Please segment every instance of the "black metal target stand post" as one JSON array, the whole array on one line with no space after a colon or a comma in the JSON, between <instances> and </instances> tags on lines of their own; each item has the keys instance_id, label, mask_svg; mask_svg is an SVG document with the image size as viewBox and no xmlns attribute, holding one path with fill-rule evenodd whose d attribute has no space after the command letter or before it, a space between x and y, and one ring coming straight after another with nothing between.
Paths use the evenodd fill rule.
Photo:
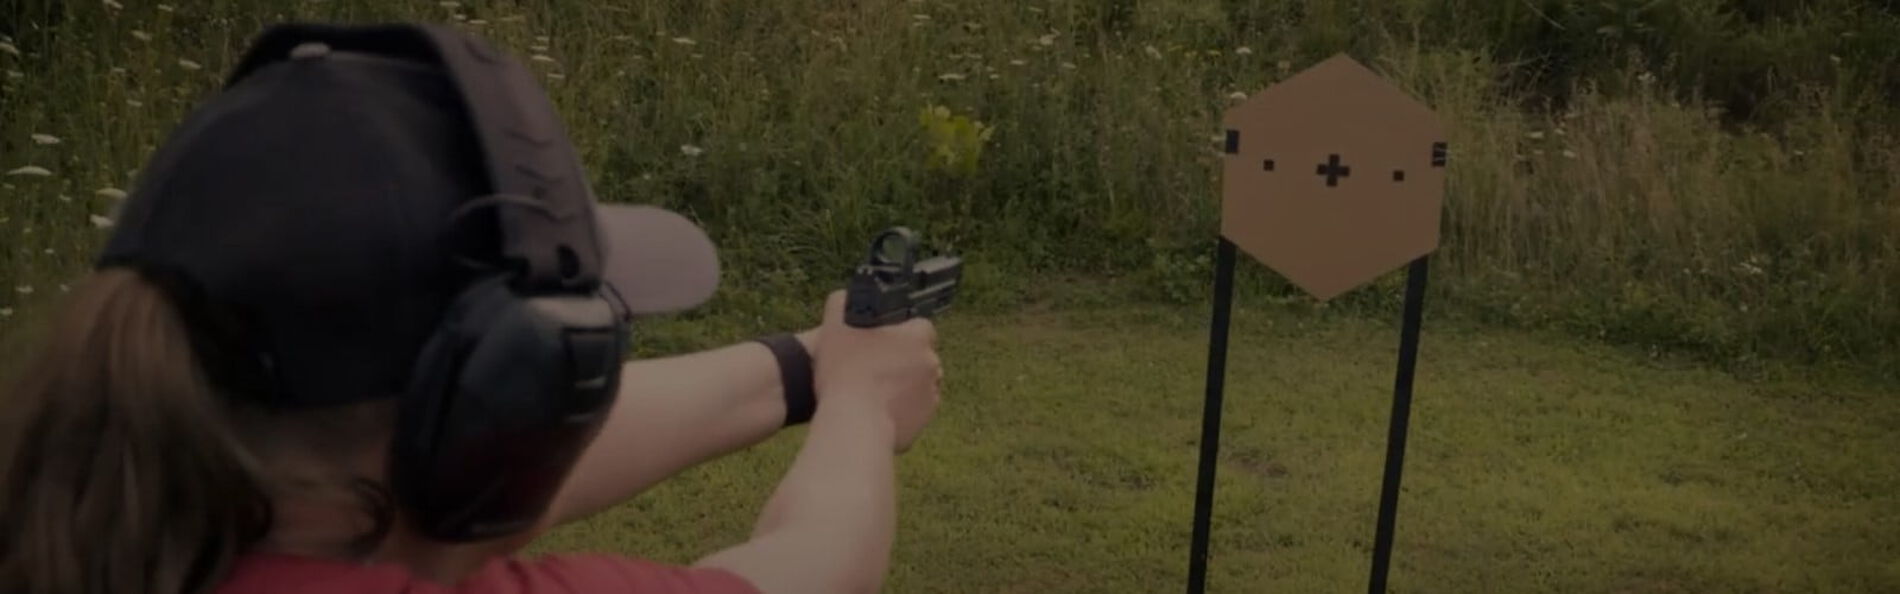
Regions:
<instances>
[{"instance_id":1,"label":"black metal target stand post","mask_svg":"<svg viewBox=\"0 0 1900 594\"><path fill-rule=\"evenodd\" d=\"M1237 252L1245 251L1322 301L1344 293L1402 265L1407 267L1397 366L1368 591L1373 594L1386 592L1394 537L1430 253L1436 249L1447 150L1441 125L1430 111L1343 54L1327 60L1237 105L1226 114L1227 135L1223 185L1222 228L1217 248L1205 394L1187 592L1205 593ZM1338 121L1318 132L1285 121ZM1275 136L1274 131L1306 129L1310 137ZM1349 107L1334 98L1351 95L1357 100ZM1342 245L1371 238L1377 245ZM1346 112L1367 107L1378 108L1372 113ZM1415 150L1394 152L1388 148L1408 146Z\"/></svg>"},{"instance_id":2,"label":"black metal target stand post","mask_svg":"<svg viewBox=\"0 0 1900 594\"><path fill-rule=\"evenodd\" d=\"M1223 237L1218 243L1200 453L1192 537L1188 592L1194 594L1205 593L1205 578L1223 399L1227 344L1231 315L1233 272L1235 245ZM1408 428L1429 257L1421 257L1408 265L1398 362L1388 434L1386 458L1376 526L1369 592L1378 594L1386 591Z\"/></svg>"}]
</instances>

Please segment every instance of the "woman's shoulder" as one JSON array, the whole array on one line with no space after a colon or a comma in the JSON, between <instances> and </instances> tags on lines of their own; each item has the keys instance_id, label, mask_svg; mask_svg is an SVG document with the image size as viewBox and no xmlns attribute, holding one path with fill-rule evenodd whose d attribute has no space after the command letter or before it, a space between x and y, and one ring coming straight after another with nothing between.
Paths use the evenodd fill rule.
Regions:
<instances>
[{"instance_id":1,"label":"woman's shoulder","mask_svg":"<svg viewBox=\"0 0 1900 594\"><path fill-rule=\"evenodd\" d=\"M268 554L251 554L239 558L218 590L218 594L323 594L341 592L372 594L571 594L623 593L632 594L759 594L758 590L740 577L724 570L677 566L629 557L593 554L555 555L532 558L495 558L461 583L450 586L419 579L398 565L369 564Z\"/></svg>"}]
</instances>

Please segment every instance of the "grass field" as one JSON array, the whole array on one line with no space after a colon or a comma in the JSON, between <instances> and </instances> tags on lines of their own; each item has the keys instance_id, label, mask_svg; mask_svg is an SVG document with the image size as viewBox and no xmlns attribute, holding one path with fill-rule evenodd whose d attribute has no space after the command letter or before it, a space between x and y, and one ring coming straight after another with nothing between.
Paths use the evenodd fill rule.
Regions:
<instances>
[{"instance_id":1,"label":"grass field","mask_svg":"<svg viewBox=\"0 0 1900 594\"><path fill-rule=\"evenodd\" d=\"M1433 318L1427 310L1391 580L1394 592L1554 592L1583 593L1900 592L1900 471L1889 460L1900 447L1900 401L1891 389L1841 378L1792 375L1746 382L1694 365L1610 348L1582 347L1563 337L1496 330ZM902 527L888 591L962 593L1173 592L1184 584L1205 363L1205 309L1072 304L1011 315L956 315L943 320L947 404L919 447L900 461ZM1367 578L1397 335L1392 325L1343 318L1323 321L1280 307L1255 305L1235 311L1209 586L1212 592L1363 592ZM609 550L684 562L741 539L800 440L787 434L745 453L702 467L598 518L560 530L537 545L539 551Z\"/></svg>"}]
</instances>

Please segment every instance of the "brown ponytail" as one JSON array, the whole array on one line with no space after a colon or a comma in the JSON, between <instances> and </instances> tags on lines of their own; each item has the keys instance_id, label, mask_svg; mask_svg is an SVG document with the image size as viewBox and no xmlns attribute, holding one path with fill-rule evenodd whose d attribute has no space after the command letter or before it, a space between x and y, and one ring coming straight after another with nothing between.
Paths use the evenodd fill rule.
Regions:
<instances>
[{"instance_id":1,"label":"brown ponytail","mask_svg":"<svg viewBox=\"0 0 1900 594\"><path fill-rule=\"evenodd\" d=\"M47 339L0 398L0 528L0 590L49 594L115 592L195 593L213 590L236 556L266 531L270 514L251 459L239 441L230 409L205 380L178 312L160 290L133 271L107 269L78 286L46 332Z\"/></svg>"}]
</instances>

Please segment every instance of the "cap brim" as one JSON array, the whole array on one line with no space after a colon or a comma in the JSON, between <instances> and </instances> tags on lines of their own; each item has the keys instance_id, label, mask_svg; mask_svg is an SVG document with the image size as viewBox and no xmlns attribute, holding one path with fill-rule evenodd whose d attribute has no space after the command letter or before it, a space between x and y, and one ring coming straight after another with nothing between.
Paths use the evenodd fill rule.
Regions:
<instances>
[{"instance_id":1,"label":"cap brim","mask_svg":"<svg viewBox=\"0 0 1900 594\"><path fill-rule=\"evenodd\" d=\"M715 246L703 230L682 215L658 207L596 204L596 219L600 227L604 252L603 279L621 296L632 314L660 314L682 311L702 304L715 294L719 280L719 265Z\"/></svg>"}]
</instances>

